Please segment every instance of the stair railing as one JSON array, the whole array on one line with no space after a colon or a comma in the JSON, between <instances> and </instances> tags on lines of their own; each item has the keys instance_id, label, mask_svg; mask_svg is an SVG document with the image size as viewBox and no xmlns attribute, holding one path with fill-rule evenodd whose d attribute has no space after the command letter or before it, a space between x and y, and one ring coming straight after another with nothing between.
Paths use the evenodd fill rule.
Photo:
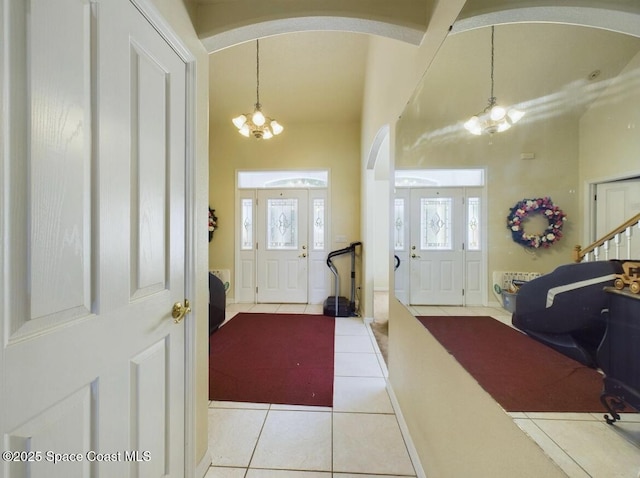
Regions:
<instances>
[{"instance_id":1,"label":"stair railing","mask_svg":"<svg viewBox=\"0 0 640 478\"><path fill-rule=\"evenodd\" d=\"M573 260L578 263L583 261L598 260L621 259L620 254L621 250L624 246L620 243L626 242L626 259L633 259L631 256L631 245L632 231L635 226L638 230L638 234L640 234L640 213L628 220L587 247L582 249L580 245L575 245L573 253ZM615 257L611 257L611 246L612 242L615 253ZM603 259L600 255L604 255Z\"/></svg>"}]
</instances>

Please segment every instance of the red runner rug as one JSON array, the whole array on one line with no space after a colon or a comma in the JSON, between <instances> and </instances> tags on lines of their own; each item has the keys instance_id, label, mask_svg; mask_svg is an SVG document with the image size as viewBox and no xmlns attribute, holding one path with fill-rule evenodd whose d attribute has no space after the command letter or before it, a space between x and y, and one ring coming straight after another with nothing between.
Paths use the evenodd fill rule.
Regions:
<instances>
[{"instance_id":1,"label":"red runner rug","mask_svg":"<svg viewBox=\"0 0 640 478\"><path fill-rule=\"evenodd\" d=\"M417 318L444 347L507 412L605 412L599 398L604 385L602 375L595 370L585 366L514 329L490 317L458 317L422 316Z\"/></svg>"},{"instance_id":2,"label":"red runner rug","mask_svg":"<svg viewBox=\"0 0 640 478\"><path fill-rule=\"evenodd\" d=\"M209 400L268 403L319 406L333 406L334 346L335 318L318 315L240 313L210 336L209 379Z\"/></svg>"}]
</instances>

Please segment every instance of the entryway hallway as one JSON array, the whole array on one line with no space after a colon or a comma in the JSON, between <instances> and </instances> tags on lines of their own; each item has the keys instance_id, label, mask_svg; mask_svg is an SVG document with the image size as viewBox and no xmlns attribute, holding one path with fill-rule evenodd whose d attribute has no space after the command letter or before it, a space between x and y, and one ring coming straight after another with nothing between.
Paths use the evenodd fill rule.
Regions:
<instances>
[{"instance_id":1,"label":"entryway hallway","mask_svg":"<svg viewBox=\"0 0 640 478\"><path fill-rule=\"evenodd\" d=\"M336 318L334 405L329 408L223 402L209 402L209 450L213 463L205 478L391 478L424 476L418 463L414 468L410 458L411 442L401 434L401 426L386 388L387 369L368 322L358 318ZM640 471L640 414L627 414L614 426L607 425L600 414L549 413L513 413L513 419L563 470L571 478L608 478L614 476L625 478L637 478ZM416 307L409 308L414 315L489 315L510 326L510 314L502 308L484 307ZM289 313L322 314L322 305L274 304L233 304L227 307L227 321L239 312Z\"/></svg>"}]
</instances>

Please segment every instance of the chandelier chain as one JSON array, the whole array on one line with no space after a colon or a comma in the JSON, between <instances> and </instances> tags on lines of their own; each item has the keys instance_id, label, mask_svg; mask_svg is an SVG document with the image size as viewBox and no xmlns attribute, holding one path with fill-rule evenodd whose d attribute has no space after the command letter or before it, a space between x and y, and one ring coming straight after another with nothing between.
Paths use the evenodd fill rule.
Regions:
<instances>
[{"instance_id":1,"label":"chandelier chain","mask_svg":"<svg viewBox=\"0 0 640 478\"><path fill-rule=\"evenodd\" d=\"M258 108L260 107L259 92L259 74L260 70L259 65L259 40L256 40L256 94L257 102L256 104Z\"/></svg>"},{"instance_id":2,"label":"chandelier chain","mask_svg":"<svg viewBox=\"0 0 640 478\"><path fill-rule=\"evenodd\" d=\"M494 94L494 27L492 24L491 29L491 70L490 75L491 85L491 89L489 102L491 106L495 105L496 101Z\"/></svg>"}]
</instances>

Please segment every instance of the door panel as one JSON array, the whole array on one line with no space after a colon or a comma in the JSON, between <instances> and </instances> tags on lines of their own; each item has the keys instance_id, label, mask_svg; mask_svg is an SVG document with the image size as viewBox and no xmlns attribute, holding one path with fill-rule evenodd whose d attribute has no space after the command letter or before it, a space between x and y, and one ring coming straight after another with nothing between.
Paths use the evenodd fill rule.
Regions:
<instances>
[{"instance_id":1,"label":"door panel","mask_svg":"<svg viewBox=\"0 0 640 478\"><path fill-rule=\"evenodd\" d=\"M0 5L7 30L2 33L10 54L7 62L0 63L0 77L11 98L1 137L9 138L6 157L1 155L5 196L0 204L10 240L2 250L3 298L2 339L2 433L12 450L83 454L84 461L54 464L50 461L3 463L1 476L64 477L107 476L184 476L184 323L175 324L170 314L173 303L184 300L185 256L185 64L134 6L125 0L94 3L86 0L7 0ZM121 454L116 462L89 462L88 452Z\"/></svg>"},{"instance_id":2,"label":"door panel","mask_svg":"<svg viewBox=\"0 0 640 478\"><path fill-rule=\"evenodd\" d=\"M308 191L295 189L277 190L268 189L258 191L258 234L257 267L257 301L263 303L307 303L308 297L308 207Z\"/></svg>"},{"instance_id":3,"label":"door panel","mask_svg":"<svg viewBox=\"0 0 640 478\"><path fill-rule=\"evenodd\" d=\"M621 181L599 184L597 186L596 219L596 240L622 224L636 214L640 213L640 180ZM640 257L640 229L632 228L631 232L633 236L629 242L631 253L627 252L627 237L622 238L620 244L619 258L623 259ZM611 244L608 258L616 258L615 245ZM605 258L602 252L601 259Z\"/></svg>"},{"instance_id":4,"label":"door panel","mask_svg":"<svg viewBox=\"0 0 640 478\"><path fill-rule=\"evenodd\" d=\"M411 189L411 237L410 260L411 264L410 293L410 303L418 305L463 305L463 289L464 285L463 266L464 257L462 232L464 191L460 188L424 188L426 189Z\"/></svg>"}]
</instances>

